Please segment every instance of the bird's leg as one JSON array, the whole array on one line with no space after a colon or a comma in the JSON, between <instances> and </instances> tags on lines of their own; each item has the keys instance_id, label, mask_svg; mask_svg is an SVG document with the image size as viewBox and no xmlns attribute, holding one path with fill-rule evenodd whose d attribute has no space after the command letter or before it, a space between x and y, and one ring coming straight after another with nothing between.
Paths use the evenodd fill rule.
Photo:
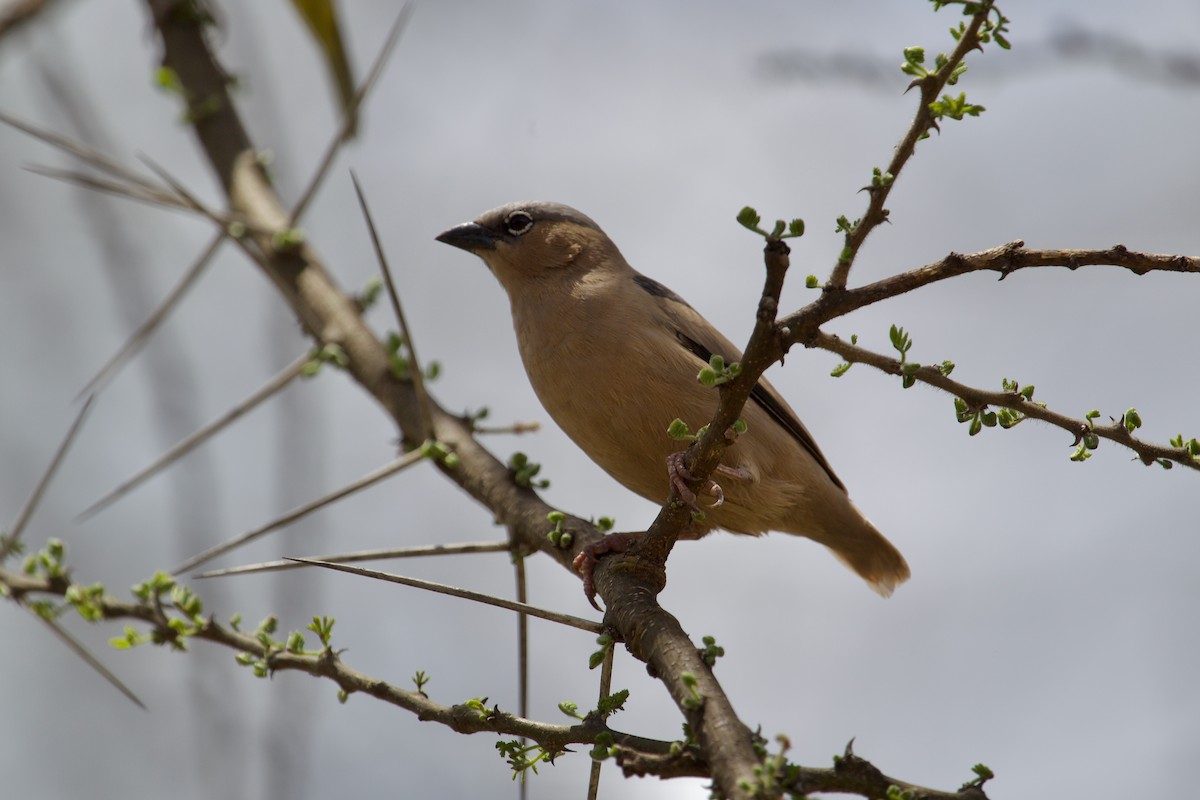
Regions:
<instances>
[{"instance_id":1,"label":"bird's leg","mask_svg":"<svg viewBox=\"0 0 1200 800\"><path fill-rule=\"evenodd\" d=\"M583 547L571 564L582 577L584 592L593 607L600 611L595 599L596 591L593 579L594 570L601 557L609 554L626 552L633 543L644 536L644 532L625 532L621 533L609 533L594 543ZM699 512L696 494L689 489L686 482L694 479L683 464L683 452L677 452L668 457L667 462L672 486L686 504ZM744 468L728 466L721 464L713 471L739 482L749 482L753 480L752 474ZM713 509L724 503L724 493L720 485L710 479L702 489L703 493L714 496ZM681 531L682 538L697 538L704 533L704 528L688 536L689 528L694 527L690 524Z\"/></svg>"},{"instance_id":2,"label":"bird's leg","mask_svg":"<svg viewBox=\"0 0 1200 800\"><path fill-rule=\"evenodd\" d=\"M685 504L695 510L699 511L696 494L687 486L687 482L695 480L684 464L684 452L678 451L669 455L667 459L668 473L673 487ZM714 471L742 483L750 482L753 478L752 474L743 468L719 464ZM719 484L710 479L706 482L701 491L716 498L710 507L717 508L724 504L724 492Z\"/></svg>"}]
</instances>

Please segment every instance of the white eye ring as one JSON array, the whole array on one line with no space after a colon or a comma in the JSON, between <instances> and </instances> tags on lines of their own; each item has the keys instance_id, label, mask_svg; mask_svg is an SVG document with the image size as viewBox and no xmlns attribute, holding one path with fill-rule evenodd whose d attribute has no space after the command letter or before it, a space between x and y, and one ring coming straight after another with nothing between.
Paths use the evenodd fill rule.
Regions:
<instances>
[{"instance_id":1,"label":"white eye ring","mask_svg":"<svg viewBox=\"0 0 1200 800\"><path fill-rule=\"evenodd\" d=\"M514 236L519 236L525 233L532 228L534 221L531 215L525 211L519 210L510 213L505 220L505 226L508 233Z\"/></svg>"}]
</instances>

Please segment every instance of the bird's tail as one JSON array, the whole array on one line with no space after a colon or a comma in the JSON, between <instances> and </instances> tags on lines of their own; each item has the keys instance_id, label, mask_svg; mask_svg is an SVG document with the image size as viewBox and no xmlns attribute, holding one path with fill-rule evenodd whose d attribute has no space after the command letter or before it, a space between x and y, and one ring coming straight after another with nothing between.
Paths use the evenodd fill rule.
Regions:
<instances>
[{"instance_id":1,"label":"bird's tail","mask_svg":"<svg viewBox=\"0 0 1200 800\"><path fill-rule=\"evenodd\" d=\"M889 597L897 586L906 581L911 574L908 564L896 547L880 533L868 519L851 504L847 503L853 513L853 518L848 518L835 530L831 530L816 540L826 545L839 560L868 582L871 588L883 597Z\"/></svg>"}]
</instances>

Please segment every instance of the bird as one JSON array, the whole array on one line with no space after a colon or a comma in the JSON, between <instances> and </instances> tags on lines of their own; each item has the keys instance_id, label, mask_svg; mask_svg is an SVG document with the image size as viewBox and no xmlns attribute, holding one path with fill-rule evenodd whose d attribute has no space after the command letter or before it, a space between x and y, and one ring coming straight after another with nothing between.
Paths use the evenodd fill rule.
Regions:
<instances>
[{"instance_id":1,"label":"bird","mask_svg":"<svg viewBox=\"0 0 1200 800\"><path fill-rule=\"evenodd\" d=\"M626 488L658 504L666 501L674 485L682 490L680 454L687 444L668 437L667 429L677 417L696 430L713 416L718 394L698 381L697 374L717 354L730 364L741 359L741 351L674 291L633 269L607 234L591 218L567 205L543 201L520 201L502 205L439 234L436 239L480 257L508 295L520 356L535 393L556 424L601 468ZM745 429L725 451L714 477L721 479L720 497L680 533L681 539L697 539L717 529L755 536L774 531L806 537L823 545L885 598L911 575L904 557L852 503L844 485L794 411L767 380L760 378L742 412Z\"/></svg>"}]
</instances>

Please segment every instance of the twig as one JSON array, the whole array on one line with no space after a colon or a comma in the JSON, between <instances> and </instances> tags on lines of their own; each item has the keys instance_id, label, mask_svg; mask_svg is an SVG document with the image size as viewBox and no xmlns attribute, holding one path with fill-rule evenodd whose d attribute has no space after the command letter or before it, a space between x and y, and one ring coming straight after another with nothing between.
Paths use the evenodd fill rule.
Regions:
<instances>
[{"instance_id":1,"label":"twig","mask_svg":"<svg viewBox=\"0 0 1200 800\"><path fill-rule=\"evenodd\" d=\"M93 516L225 428L269 398L286 387L301 374L305 366L312 358L306 353L286 367L257 390L219 417L182 440L153 462L135 474L76 516L76 522L83 521Z\"/></svg>"},{"instance_id":2,"label":"twig","mask_svg":"<svg viewBox=\"0 0 1200 800\"><path fill-rule=\"evenodd\" d=\"M150 192L158 191L157 187L113 158L81 142L76 141L0 111L0 122L8 125L20 131L101 170Z\"/></svg>"},{"instance_id":3,"label":"twig","mask_svg":"<svg viewBox=\"0 0 1200 800\"><path fill-rule=\"evenodd\" d=\"M435 592L494 606L598 634L605 628L601 623L526 604L447 585L339 563L300 558L288 558L298 562Z\"/></svg>"},{"instance_id":4,"label":"twig","mask_svg":"<svg viewBox=\"0 0 1200 800\"><path fill-rule=\"evenodd\" d=\"M154 184L108 180L80 171L36 165L30 165L24 168L34 174L125 199L145 203L154 207L194 212L209 219L225 230L239 224L249 232L271 234L275 231L267 231L242 217L213 210L202 203L160 166L153 165L165 178L172 190L168 191ZM141 157L147 164L154 164L144 153Z\"/></svg>"},{"instance_id":5,"label":"twig","mask_svg":"<svg viewBox=\"0 0 1200 800\"><path fill-rule=\"evenodd\" d=\"M599 685L599 699L603 700L611 694L612 674L614 659L615 647L610 647L606 650L601 667L601 675ZM602 762L598 760L593 760L590 768L588 792L587 800L597 800L601 772Z\"/></svg>"},{"instance_id":6,"label":"twig","mask_svg":"<svg viewBox=\"0 0 1200 800\"><path fill-rule=\"evenodd\" d=\"M368 74L345 108L342 122L337 133L328 145L315 172L288 216L286 228L294 228L326 176L333 161L342 146L356 126L359 110L364 100L377 81L388 58L394 49L412 14L413 4L407 1L397 16Z\"/></svg>"},{"instance_id":7,"label":"twig","mask_svg":"<svg viewBox=\"0 0 1200 800\"><path fill-rule=\"evenodd\" d=\"M390 463L331 493L303 505L260 527L226 541L196 555L177 566L170 572L174 575L181 574L220 555L242 546L273 531L286 526L323 507L370 486L424 459L427 455L421 450L415 450L396 459Z\"/></svg>"},{"instance_id":8,"label":"twig","mask_svg":"<svg viewBox=\"0 0 1200 800\"><path fill-rule=\"evenodd\" d=\"M183 201L158 187L144 185L136 183L125 183L100 177L83 172L40 165L29 165L24 168L33 174L89 189L101 193L109 194L159 207L180 210L191 210Z\"/></svg>"},{"instance_id":9,"label":"twig","mask_svg":"<svg viewBox=\"0 0 1200 800\"><path fill-rule=\"evenodd\" d=\"M943 390L966 401L971 407L980 410L990 406L1009 408L1029 418L1037 419L1064 430L1074 437L1073 446L1077 446L1084 435L1093 434L1100 438L1109 440L1133 450L1144 464L1150 465L1162 458L1200 471L1200 463L1184 448L1166 447L1138 439L1117 419L1112 425L1094 425L1085 420L1069 417L1028 400L1018 392L987 391L970 387L946 377L935 366L922 366L912 374L917 381ZM897 360L851 344L835 336L821 332L811 345L837 354L849 363L864 363L892 375L904 375L901 363Z\"/></svg>"},{"instance_id":10,"label":"twig","mask_svg":"<svg viewBox=\"0 0 1200 800\"><path fill-rule=\"evenodd\" d=\"M472 427L473 433L485 435L496 434L505 434L520 435L528 433L538 432L541 426L539 422L515 422L511 424L503 426L482 426L476 425Z\"/></svg>"},{"instance_id":11,"label":"twig","mask_svg":"<svg viewBox=\"0 0 1200 800\"><path fill-rule=\"evenodd\" d=\"M1026 250L1023 241L1018 240L979 252L967 254L950 253L938 261L859 287L840 291L823 291L818 300L782 319L779 324L784 331L783 346L806 342L816 326L866 306L895 297L937 282L981 271L998 271L1001 281L1019 269L1058 267L1074 270L1087 266L1112 266L1124 268L1139 276L1154 272L1170 272L1200 275L1200 258L1176 255L1135 252L1119 244L1103 249L1054 249Z\"/></svg>"},{"instance_id":12,"label":"twig","mask_svg":"<svg viewBox=\"0 0 1200 800\"><path fill-rule=\"evenodd\" d=\"M522 717L528 717L529 677L528 650L528 615L520 611L517 615L518 640L517 645L518 699L518 714ZM525 563L523 556L514 553L513 558L517 602L524 604L528 603ZM524 800L528 796L527 781L521 780L519 786L519 799ZM520 742L522 747L527 741L521 737Z\"/></svg>"},{"instance_id":13,"label":"twig","mask_svg":"<svg viewBox=\"0 0 1200 800\"><path fill-rule=\"evenodd\" d=\"M8 532L6 536L0 536L0 564L18 547L24 529L38 506L47 488L79 431L95 399L95 395L88 395L46 469L41 476Z\"/></svg>"},{"instance_id":14,"label":"twig","mask_svg":"<svg viewBox=\"0 0 1200 800\"><path fill-rule=\"evenodd\" d=\"M220 230L229 235L249 258L261 267L265 267L267 260L266 252L260 247L252 247L246 236L231 233L232 228L236 225L261 238L273 238L277 231L268 224L260 224L255 220L238 215L230 217L211 209L201 202L163 167L144 154L139 154L140 159L153 169L185 203L187 207L207 218Z\"/></svg>"},{"instance_id":15,"label":"twig","mask_svg":"<svg viewBox=\"0 0 1200 800\"><path fill-rule=\"evenodd\" d=\"M367 550L348 553L308 556L309 560L343 563L413 557L501 552L510 552L510 545L505 542L482 542L474 543L435 545ZM286 560L275 560L204 572L191 576L195 578L210 578L307 568L307 564Z\"/></svg>"},{"instance_id":16,"label":"twig","mask_svg":"<svg viewBox=\"0 0 1200 800\"><path fill-rule=\"evenodd\" d=\"M88 382L80 392L79 396L101 390L147 341L154 332L179 303L203 272L225 239L224 231L217 234L193 262L180 280L151 314Z\"/></svg>"},{"instance_id":17,"label":"twig","mask_svg":"<svg viewBox=\"0 0 1200 800\"><path fill-rule=\"evenodd\" d=\"M603 720L591 718L572 726L553 725L499 711L483 714L464 705L449 706L438 704L422 693L404 689L346 666L336 651L326 649L316 653L287 651L281 643L267 644L254 634L223 626L207 617L186 638L210 642L268 660L271 672L291 670L331 680L348 693L359 692L414 713L422 720L436 722L460 733L486 732L524 737L537 742L548 750L558 752L572 744L591 745L599 734L612 735L615 744L637 753L665 755L670 752L672 743L611 730ZM91 603L105 620L130 620L149 624L163 642L173 642L181 638L171 619L180 619L179 612L158 598L132 603L105 596ZM5 570L0 567L0 585L19 601L29 595L48 595L62 598L71 584Z\"/></svg>"},{"instance_id":18,"label":"twig","mask_svg":"<svg viewBox=\"0 0 1200 800\"><path fill-rule=\"evenodd\" d=\"M249 231L261 234L274 232L254 225L252 221L236 218L210 208L201 201L164 167L144 153L139 153L138 158L159 176L182 201L181 207L194 211L207 218L219 228L228 232L231 226L239 225ZM234 237L240 242L242 237Z\"/></svg>"},{"instance_id":19,"label":"twig","mask_svg":"<svg viewBox=\"0 0 1200 800\"><path fill-rule=\"evenodd\" d=\"M706 432L689 447L685 455L688 471L694 476L696 485L702 486L711 471L715 469L727 445L725 433L737 420L759 377L778 357L778 337L774 324L785 275L789 265L789 249L785 241L769 236L764 249L765 277L754 328L741 361L743 371L733 380L720 386L720 401ZM648 559L653 564L664 565L679 532L690 520L690 511L685 504L673 502L673 498L662 508L642 541L638 543L636 553Z\"/></svg>"},{"instance_id":20,"label":"twig","mask_svg":"<svg viewBox=\"0 0 1200 800\"><path fill-rule=\"evenodd\" d=\"M892 179L866 188L870 197L867 209L860 221L846 234L844 251L832 271L827 287L834 292L845 288L851 267L868 235L887 219L885 203L903 168L914 152L916 144L936 123L930 105L944 88L967 53L980 47L979 30L992 12L993 0L984 0L959 38L958 44L941 68L913 82L910 87L918 87L920 94L917 111L907 132L895 149L887 170Z\"/></svg>"},{"instance_id":21,"label":"twig","mask_svg":"<svg viewBox=\"0 0 1200 800\"><path fill-rule=\"evenodd\" d=\"M421 363L416 352L415 343L405 317L388 263L374 222L357 176L352 169L350 175L375 251L399 327L404 347L408 350L409 376L413 383L421 422L421 441L428 441L434 437L427 393Z\"/></svg>"},{"instance_id":22,"label":"twig","mask_svg":"<svg viewBox=\"0 0 1200 800\"><path fill-rule=\"evenodd\" d=\"M148 710L146 706L136 694L110 670L104 665L80 642L56 621L44 617L32 609L29 609L31 614L47 626L54 635L91 668L100 675L110 684L136 705L144 710Z\"/></svg>"}]
</instances>

